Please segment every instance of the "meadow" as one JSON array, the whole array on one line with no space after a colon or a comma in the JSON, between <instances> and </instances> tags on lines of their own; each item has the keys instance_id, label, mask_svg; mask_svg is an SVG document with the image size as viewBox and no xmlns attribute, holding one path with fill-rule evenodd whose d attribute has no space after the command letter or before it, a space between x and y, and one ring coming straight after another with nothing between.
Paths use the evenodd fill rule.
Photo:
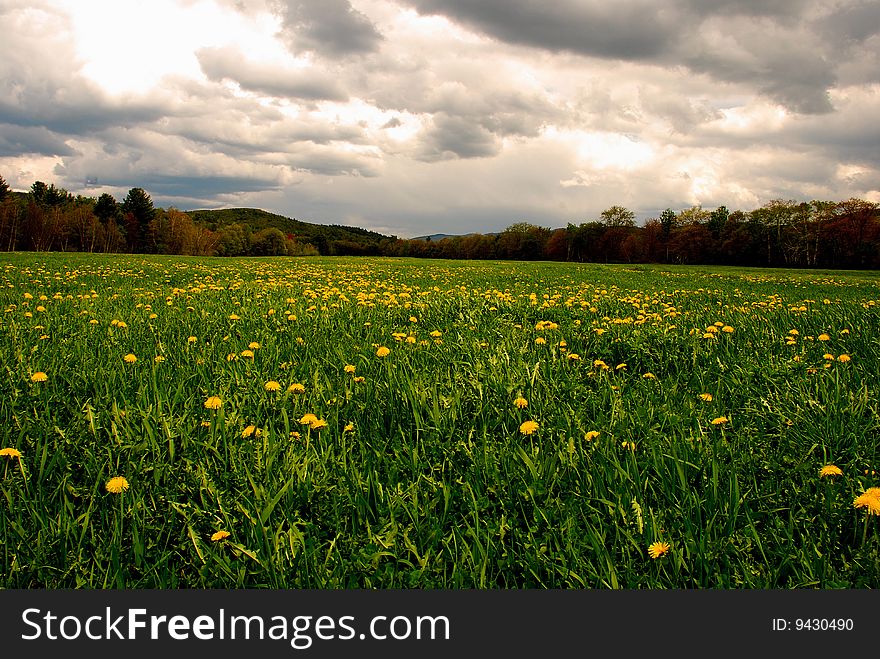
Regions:
<instances>
[{"instance_id":1,"label":"meadow","mask_svg":"<svg viewBox=\"0 0 880 659\"><path fill-rule=\"evenodd\" d=\"M583 264L439 261L378 258L238 259L7 253L0 270L0 588L873 588L880 585L880 428L880 281L873 273Z\"/></svg>"}]
</instances>

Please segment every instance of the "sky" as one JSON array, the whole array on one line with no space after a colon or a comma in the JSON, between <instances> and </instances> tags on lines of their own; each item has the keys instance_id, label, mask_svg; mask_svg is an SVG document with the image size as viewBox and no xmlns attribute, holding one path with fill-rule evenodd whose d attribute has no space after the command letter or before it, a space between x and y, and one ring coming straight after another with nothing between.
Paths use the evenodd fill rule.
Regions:
<instances>
[{"instance_id":1,"label":"sky","mask_svg":"<svg viewBox=\"0 0 880 659\"><path fill-rule=\"evenodd\" d=\"M598 219L602 211L616 204L634 211L639 221L693 206L750 210L773 200L880 199L880 2L859 0L552 0L36 0L0 0L0 174L13 189L26 190L36 179L94 198L107 191L120 201L131 187L145 188L157 206L183 209L256 207L309 222L354 225L401 237L498 231L523 221L553 228Z\"/></svg>"}]
</instances>

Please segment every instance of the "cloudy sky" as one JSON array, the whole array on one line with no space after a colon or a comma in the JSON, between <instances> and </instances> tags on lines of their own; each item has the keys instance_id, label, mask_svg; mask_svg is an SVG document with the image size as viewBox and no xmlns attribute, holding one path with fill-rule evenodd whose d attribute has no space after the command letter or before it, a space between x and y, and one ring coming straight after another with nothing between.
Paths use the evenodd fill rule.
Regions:
<instances>
[{"instance_id":1,"label":"cloudy sky","mask_svg":"<svg viewBox=\"0 0 880 659\"><path fill-rule=\"evenodd\" d=\"M641 220L694 205L749 210L774 199L880 199L880 1L855 0L365 0L0 0L0 173L14 189L27 189L35 179L93 196L107 191L121 199L130 187L144 187L158 206L182 208L258 207L307 221L356 225L403 237L439 232L495 231L521 220L552 227L594 219L611 204L630 207Z\"/></svg>"}]
</instances>

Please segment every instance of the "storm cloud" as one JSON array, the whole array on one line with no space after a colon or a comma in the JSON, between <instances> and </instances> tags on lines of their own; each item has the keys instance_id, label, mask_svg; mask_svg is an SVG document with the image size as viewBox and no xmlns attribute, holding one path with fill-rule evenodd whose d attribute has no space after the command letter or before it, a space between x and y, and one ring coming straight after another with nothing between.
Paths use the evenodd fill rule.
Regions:
<instances>
[{"instance_id":1,"label":"storm cloud","mask_svg":"<svg viewBox=\"0 0 880 659\"><path fill-rule=\"evenodd\" d=\"M611 204L630 207L641 221L667 208L722 205L747 210L773 199L880 199L880 135L875 118L880 111L880 11L875 1L843 0L832 5L815 0L673 0L669 2L573 0L539 4L528 0L218 0L151 3L117 0L110 9L73 0L7 1L0 5L5 37L0 44L0 173L15 189L26 189L37 178L89 196L107 192L121 198L130 187L145 187L160 204L182 207L254 206L310 221L354 224L404 236L440 232L496 231L523 219L554 227L595 218ZM125 33L126 13L143 29Z\"/></svg>"}]
</instances>

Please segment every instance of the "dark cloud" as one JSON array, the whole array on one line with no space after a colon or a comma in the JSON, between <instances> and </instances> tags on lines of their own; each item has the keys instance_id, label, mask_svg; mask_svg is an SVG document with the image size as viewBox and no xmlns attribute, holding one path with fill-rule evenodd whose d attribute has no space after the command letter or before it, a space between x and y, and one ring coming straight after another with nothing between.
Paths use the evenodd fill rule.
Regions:
<instances>
[{"instance_id":1,"label":"dark cloud","mask_svg":"<svg viewBox=\"0 0 880 659\"><path fill-rule=\"evenodd\" d=\"M377 50L383 39L377 27L362 13L354 9L348 0L280 0L272 5L282 18L284 35L293 52L312 51L330 58L336 58L369 53Z\"/></svg>"},{"instance_id":2,"label":"dark cloud","mask_svg":"<svg viewBox=\"0 0 880 659\"><path fill-rule=\"evenodd\" d=\"M494 156L499 153L501 146L500 141L491 131L480 125L463 118L440 112L434 115L433 125L425 134L420 151L420 159L428 161L444 160L454 158L474 158Z\"/></svg>"},{"instance_id":3,"label":"dark cloud","mask_svg":"<svg viewBox=\"0 0 880 659\"><path fill-rule=\"evenodd\" d=\"M242 52L235 48L202 48L196 54L203 72L209 79L217 81L227 79L238 83L242 89L258 92L271 96L310 100L348 101L349 96L339 83L337 78L328 72L313 67L303 68L286 67L275 64L251 62Z\"/></svg>"},{"instance_id":4,"label":"dark cloud","mask_svg":"<svg viewBox=\"0 0 880 659\"><path fill-rule=\"evenodd\" d=\"M59 136L43 126L29 126L25 127L11 124L0 124L0 157L11 157L23 155L66 156L74 155L75 151Z\"/></svg>"},{"instance_id":5,"label":"dark cloud","mask_svg":"<svg viewBox=\"0 0 880 659\"><path fill-rule=\"evenodd\" d=\"M592 57L669 66L685 66L697 73L709 75L718 80L747 85L798 113L824 113L832 110L827 92L836 82L834 46L823 42L811 24L813 3L800 0L698 2L694 0L660 3L643 0L624 0L613 2L565 0L542 4L524 0L492 0L477 2L466 0L402 0L424 14L438 14L504 42L535 47L554 52L566 52ZM853 17L845 12L837 13L842 23L873 19L874 8L860 7ZM871 30L862 29L863 37Z\"/></svg>"},{"instance_id":6,"label":"dark cloud","mask_svg":"<svg viewBox=\"0 0 880 659\"><path fill-rule=\"evenodd\" d=\"M469 0L405 0L422 14L440 14L506 42L543 48L555 51L568 51L585 55L633 60L646 60L657 56L669 49L669 41L675 33L675 16L657 9L658 4L650 0L633 0L622 2L563 0L541 3L528 0L483 0L476 2ZM652 20L644 20L650 15Z\"/></svg>"}]
</instances>

